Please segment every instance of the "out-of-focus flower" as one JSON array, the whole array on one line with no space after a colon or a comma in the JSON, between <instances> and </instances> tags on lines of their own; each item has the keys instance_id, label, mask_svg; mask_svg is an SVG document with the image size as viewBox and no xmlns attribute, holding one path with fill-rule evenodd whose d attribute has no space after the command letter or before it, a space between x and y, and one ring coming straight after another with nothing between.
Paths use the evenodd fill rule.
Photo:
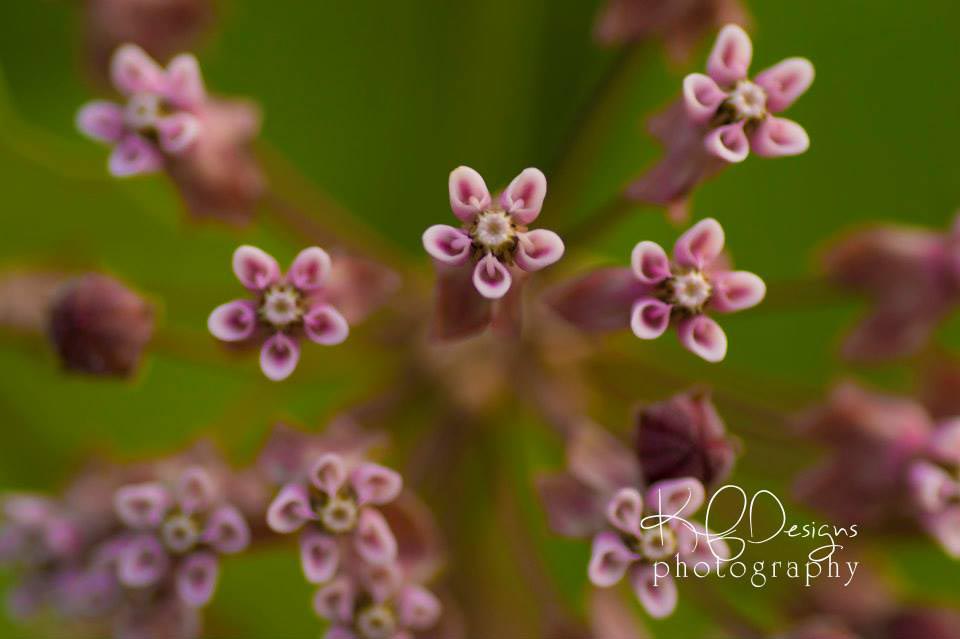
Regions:
<instances>
[{"instance_id":1,"label":"out-of-focus flower","mask_svg":"<svg viewBox=\"0 0 960 639\"><path fill-rule=\"evenodd\" d=\"M638 412L635 434L635 445L645 481L648 485L661 480L692 477L709 487L718 485L729 476L737 456L737 448L726 432L724 424L707 392L690 392L676 395L668 400L645 407Z\"/></svg>"},{"instance_id":2,"label":"out-of-focus flower","mask_svg":"<svg viewBox=\"0 0 960 639\"><path fill-rule=\"evenodd\" d=\"M844 347L844 356L859 360L876 360L913 354L925 344L936 326L956 304L960 295L960 225L955 221L953 228L944 233L902 226L883 226L855 232L834 244L824 256L823 263L829 278L839 285L869 297L873 303L872 311L847 338Z\"/></svg>"},{"instance_id":3,"label":"out-of-focus flower","mask_svg":"<svg viewBox=\"0 0 960 639\"><path fill-rule=\"evenodd\" d=\"M753 53L751 39L741 27L731 24L721 30L707 63L707 74L692 73L684 79L682 97L649 123L650 132L665 146L666 157L627 188L627 196L635 200L682 209L686 198L698 184L732 163L742 162L751 152L766 157L779 157L802 154L809 146L809 139L804 129L796 122L774 115L786 109L810 87L814 77L813 65L805 58L788 58L764 71L751 80L747 75Z\"/></svg>"},{"instance_id":4,"label":"out-of-focus flower","mask_svg":"<svg viewBox=\"0 0 960 639\"><path fill-rule=\"evenodd\" d=\"M655 339L664 333L671 324L675 324L681 343L690 351L710 362L722 361L727 351L727 339L722 329L706 312L729 313L749 308L759 303L766 294L765 284L757 275L744 271L732 271L723 253L724 231L716 220L709 218L701 221L684 233L675 243L672 261L658 244L648 241L637 243L632 254L632 272L622 269L606 269L589 274L561 287L549 296L549 304L565 319L588 331L609 330L629 326L638 338Z\"/></svg>"},{"instance_id":5,"label":"out-of-focus flower","mask_svg":"<svg viewBox=\"0 0 960 639\"><path fill-rule=\"evenodd\" d=\"M657 38L663 41L668 54L675 62L686 62L701 37L707 33L727 23L745 24L747 20L746 12L739 0L609 0L598 17L595 29L596 39L605 44L616 44Z\"/></svg>"},{"instance_id":6,"label":"out-of-focus flower","mask_svg":"<svg viewBox=\"0 0 960 639\"><path fill-rule=\"evenodd\" d=\"M152 307L138 295L119 282L105 275L89 274L66 282L58 291L49 310L48 325L49 336L65 368L90 374L127 376L135 372L141 359L144 348L152 336L154 325Z\"/></svg>"},{"instance_id":7,"label":"out-of-focus flower","mask_svg":"<svg viewBox=\"0 0 960 639\"><path fill-rule=\"evenodd\" d=\"M926 448L924 458L913 462L908 471L908 478L914 503L922 525L952 557L960 559L960 417L939 423L931 435Z\"/></svg>"},{"instance_id":8,"label":"out-of-focus flower","mask_svg":"<svg viewBox=\"0 0 960 639\"><path fill-rule=\"evenodd\" d=\"M233 269L241 284L256 295L254 300L235 300L217 307L208 318L208 328L215 337L226 342L247 342L259 338L266 338L261 348L260 363L265 376L274 381L283 380L295 370L299 357L299 339L302 334L318 344L335 345L343 342L349 334L349 325L341 313L329 303L326 295L328 282L332 267L329 255L317 246L304 249L297 255L287 273L283 274L276 260L258 248L245 245L236 249L233 256Z\"/></svg>"},{"instance_id":9,"label":"out-of-focus flower","mask_svg":"<svg viewBox=\"0 0 960 639\"><path fill-rule=\"evenodd\" d=\"M165 59L179 51L194 49L202 33L212 24L214 11L213 0L81 0L84 6L85 43L92 68L100 76L107 75L110 57L117 47L129 41L142 47L155 58Z\"/></svg>"},{"instance_id":10,"label":"out-of-focus flower","mask_svg":"<svg viewBox=\"0 0 960 639\"><path fill-rule=\"evenodd\" d=\"M507 312L519 312L518 288L523 275L550 266L562 257L565 245L556 233L542 229L528 230L527 226L539 216L547 190L546 177L536 168L525 169L504 190L495 203L482 177L472 168L461 166L451 172L449 180L450 207L463 224L461 228L444 225L433 225L423 233L423 246L436 262L439 276L437 300L438 315L434 333L441 337L455 337L481 330L492 320L489 300L498 301L498 307L508 307Z\"/></svg>"}]
</instances>

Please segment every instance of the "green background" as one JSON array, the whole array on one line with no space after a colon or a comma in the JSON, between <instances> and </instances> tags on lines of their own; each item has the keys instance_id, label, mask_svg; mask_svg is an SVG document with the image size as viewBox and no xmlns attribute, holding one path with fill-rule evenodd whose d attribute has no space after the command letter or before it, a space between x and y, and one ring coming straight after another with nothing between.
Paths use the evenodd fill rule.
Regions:
<instances>
[{"instance_id":1,"label":"green background","mask_svg":"<svg viewBox=\"0 0 960 639\"><path fill-rule=\"evenodd\" d=\"M638 47L625 62L617 51L598 48L589 37L599 2L579 0L408 0L400 2L262 2L224 1L215 34L197 53L212 91L259 100L266 116L263 137L269 146L428 276L419 234L431 223L451 223L446 194L447 173L461 163L479 169L493 189L527 166L540 166L552 182L540 224L584 218L659 153L641 120L673 98L685 73L702 68L708 41L687 65L670 64L656 44ZM287 262L302 245L269 220L245 230L185 224L173 189L161 178L114 181L105 176L105 150L73 132L77 106L98 94L82 72L80 14L73 2L6 0L0 7L0 266L109 271L157 302L163 341L134 381L95 381L64 375L43 342L5 335L0 342L0 488L55 490L90 453L128 458L173 452L204 434L213 436L238 464L250 460L270 424L281 418L317 429L333 414L391 384L398 364L377 349L372 328L362 326L338 349L305 348L302 368L287 384L271 384L258 372L255 357L226 358L204 332L209 309L239 293L228 264L237 243L255 243ZM960 95L957 3L944 1L810 0L752 3L755 71L790 55L805 55L817 65L816 83L788 114L808 130L813 146L803 157L778 160L749 159L698 191L693 215L719 217L738 265L761 274L771 286L770 301L755 312L723 318L731 348L723 366L701 365L668 338L651 346L616 337L604 346L611 352L643 353L676 378L625 370L617 396L597 411L611 428L626 428L632 402L660 398L694 380L713 382L730 430L747 442L735 481L785 492L792 472L810 461L805 447L792 445L780 422L738 407L744 402L782 413L794 409L849 370L836 356L840 336L861 309L859 303L791 285L816 278L815 251L838 230L869 220L892 220L944 228L957 204ZM509 403L476 432L470 461L461 467L460 518L452 535L451 588L471 605L508 600L527 614L516 618L516 637L535 637L542 629L522 566L493 513L503 490L515 496L518 522L533 531L534 546L562 601L582 613L587 545L550 537L530 489L532 472L560 465L560 443L527 412ZM229 560L207 619L211 634L236 637L315 636L320 627L309 609L309 592L289 548ZM948 602L958 595L956 568L927 540L891 543L865 531L857 545L883 563L910 597ZM670 244L678 231L653 210L638 213L590 247L568 237L563 273L598 263L622 263L640 238ZM793 594L785 582L761 591L724 583L723 596L751 617L776 624L777 603ZM711 622L681 588L681 607L673 619L650 626L662 637L709 635ZM401 445L419 436L417 409L402 421L382 424ZM895 387L910 384L909 366L859 372ZM27 637L29 632L0 617L0 636ZM468 583L480 566L497 587ZM945 328L938 338L960 345L960 332ZM612 85L604 81L618 63L621 71ZM404 468L397 453L386 460Z\"/></svg>"}]
</instances>

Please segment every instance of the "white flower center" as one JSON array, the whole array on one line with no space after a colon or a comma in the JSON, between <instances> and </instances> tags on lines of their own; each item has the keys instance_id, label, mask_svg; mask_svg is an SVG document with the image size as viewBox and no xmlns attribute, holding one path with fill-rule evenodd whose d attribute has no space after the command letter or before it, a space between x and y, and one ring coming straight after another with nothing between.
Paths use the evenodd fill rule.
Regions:
<instances>
[{"instance_id":1,"label":"white flower center","mask_svg":"<svg viewBox=\"0 0 960 639\"><path fill-rule=\"evenodd\" d=\"M264 295L260 309L261 317L275 327L282 327L295 322L301 318L302 314L300 292L290 285L276 285L269 288Z\"/></svg>"},{"instance_id":2,"label":"white flower center","mask_svg":"<svg viewBox=\"0 0 960 639\"><path fill-rule=\"evenodd\" d=\"M496 252L506 248L514 242L516 237L516 231L513 220L506 212L499 210L488 210L479 214L470 235L474 242L492 252Z\"/></svg>"},{"instance_id":3,"label":"white flower center","mask_svg":"<svg viewBox=\"0 0 960 639\"><path fill-rule=\"evenodd\" d=\"M191 518L183 514L178 514L167 519L164 523L161 530L161 536L166 546L171 550L177 553L183 553L191 549L199 539L200 533L198 526Z\"/></svg>"},{"instance_id":4,"label":"white flower center","mask_svg":"<svg viewBox=\"0 0 960 639\"><path fill-rule=\"evenodd\" d=\"M340 534L348 532L352 530L356 524L358 516L358 509L355 503L352 499L345 499L338 497L333 497L323 506L320 512L321 522L329 531Z\"/></svg>"},{"instance_id":5,"label":"white flower center","mask_svg":"<svg viewBox=\"0 0 960 639\"><path fill-rule=\"evenodd\" d=\"M161 109L160 98L156 94L144 93L138 93L130 97L124 112L124 122L130 129L138 131L146 131L154 129L159 118Z\"/></svg>"},{"instance_id":6,"label":"white flower center","mask_svg":"<svg viewBox=\"0 0 960 639\"><path fill-rule=\"evenodd\" d=\"M643 554L648 560L657 561L673 556L678 551L678 545L676 535L670 527L663 525L645 531L640 539L640 547Z\"/></svg>"},{"instance_id":7,"label":"white flower center","mask_svg":"<svg viewBox=\"0 0 960 639\"><path fill-rule=\"evenodd\" d=\"M765 90L761 87L748 80L740 80L725 102L734 110L737 121L741 120L758 119L766 115L766 108L767 96Z\"/></svg>"},{"instance_id":8,"label":"white flower center","mask_svg":"<svg viewBox=\"0 0 960 639\"><path fill-rule=\"evenodd\" d=\"M397 629L396 619L392 611L386 606L382 604L376 604L362 611L357 617L356 625L359 635L364 639L391 639L394 635Z\"/></svg>"},{"instance_id":9,"label":"white flower center","mask_svg":"<svg viewBox=\"0 0 960 639\"><path fill-rule=\"evenodd\" d=\"M711 297L712 287L705 275L700 271L692 270L687 272L674 275L670 281L672 297L672 302L687 309L695 311L701 309Z\"/></svg>"}]
</instances>

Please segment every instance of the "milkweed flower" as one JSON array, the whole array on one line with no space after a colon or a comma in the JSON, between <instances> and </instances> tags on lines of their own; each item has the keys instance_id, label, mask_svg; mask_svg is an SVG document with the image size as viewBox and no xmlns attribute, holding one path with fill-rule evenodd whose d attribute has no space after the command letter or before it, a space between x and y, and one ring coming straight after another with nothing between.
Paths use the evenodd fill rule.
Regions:
<instances>
[{"instance_id":1,"label":"milkweed flower","mask_svg":"<svg viewBox=\"0 0 960 639\"><path fill-rule=\"evenodd\" d=\"M647 240L639 243L633 248L631 269L601 269L560 287L548 296L548 304L563 318L586 331L607 331L629 326L638 338L654 339L662 335L671 324L675 325L681 342L688 350L710 362L722 361L727 351L727 338L721 327L709 317L708 312L729 313L749 308L761 302L767 292L763 280L751 272L731 270L723 251L725 238L723 229L716 220L708 217L687 230L675 243L672 261L658 244Z\"/></svg>"},{"instance_id":2,"label":"milkweed flower","mask_svg":"<svg viewBox=\"0 0 960 639\"><path fill-rule=\"evenodd\" d=\"M960 559L960 418L954 418L940 423L932 433L924 452L924 457L913 462L910 467L908 477L914 504L919 514L921 524L938 542L945 551L954 558Z\"/></svg>"},{"instance_id":3,"label":"milkweed flower","mask_svg":"<svg viewBox=\"0 0 960 639\"><path fill-rule=\"evenodd\" d=\"M707 74L693 73L684 78L682 98L650 121L649 130L665 147L667 156L626 189L629 198L654 204L681 207L689 194L699 183L731 164L742 162L751 152L764 157L778 157L802 154L810 147L808 135L800 124L776 115L785 110L810 87L814 78L814 66L805 58L788 58L750 78L748 72L752 57L752 41L741 27L730 23L721 30L707 62Z\"/></svg>"},{"instance_id":4,"label":"milkweed flower","mask_svg":"<svg viewBox=\"0 0 960 639\"><path fill-rule=\"evenodd\" d=\"M328 302L326 294L332 266L330 257L323 249L312 247L303 250L296 256L287 273L283 275L276 259L256 247L245 245L237 248L233 255L233 270L242 285L255 295L254 300L235 300L217 307L208 318L208 328L215 337L225 342L246 342L258 336L266 336L261 348L260 361L261 369L270 380L279 381L285 379L295 370L300 354L299 339L302 334L318 344L335 345L345 341L349 333L349 325L341 313Z\"/></svg>"},{"instance_id":5,"label":"milkweed flower","mask_svg":"<svg viewBox=\"0 0 960 639\"><path fill-rule=\"evenodd\" d=\"M527 168L513 180L495 201L479 173L469 167L461 166L451 172L449 179L449 197L452 210L462 223L460 228L440 224L429 227L423 234L423 246L435 261L441 274L441 287L446 281L449 291L438 290L438 308L447 310L439 320L453 325L441 331L453 334L461 330L464 324L471 324L470 329L484 326L489 320L489 304L479 304L483 299L503 302L525 273L540 270L558 261L564 253L564 244L556 233L543 229L528 230L527 226L539 216L546 195L547 185L545 176L537 168Z\"/></svg>"}]
</instances>

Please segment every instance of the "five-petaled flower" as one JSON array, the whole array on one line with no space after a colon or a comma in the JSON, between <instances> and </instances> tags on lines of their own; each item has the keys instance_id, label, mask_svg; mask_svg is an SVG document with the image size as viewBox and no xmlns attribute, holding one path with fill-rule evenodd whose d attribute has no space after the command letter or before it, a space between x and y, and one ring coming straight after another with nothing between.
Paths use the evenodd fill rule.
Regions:
<instances>
[{"instance_id":1,"label":"five-petaled flower","mask_svg":"<svg viewBox=\"0 0 960 639\"><path fill-rule=\"evenodd\" d=\"M258 333L266 337L261 350L260 363L265 376L274 381L283 380L293 372L299 359L298 337L302 333L315 343L334 345L344 342L350 332L348 322L340 312L326 301L325 294L331 271L331 259L325 251L317 247L306 248L297 255L287 273L283 275L276 260L258 248L245 245L237 248L233 256L233 269L241 284L256 295L255 300L233 300L214 309L208 320L208 329L218 339L229 342L248 341Z\"/></svg>"},{"instance_id":2,"label":"five-petaled flower","mask_svg":"<svg viewBox=\"0 0 960 639\"><path fill-rule=\"evenodd\" d=\"M537 271L558 261L564 253L564 244L556 233L545 229L528 230L527 226L539 216L547 188L545 175L536 168L527 168L510 183L495 203L479 173L469 167L461 166L451 172L449 179L450 207L463 224L461 229L446 225L433 225L423 233L423 243L427 252L441 264L457 267L474 262L472 284L483 297L494 300L504 297L512 286L511 267L515 266L524 271Z\"/></svg>"}]
</instances>

